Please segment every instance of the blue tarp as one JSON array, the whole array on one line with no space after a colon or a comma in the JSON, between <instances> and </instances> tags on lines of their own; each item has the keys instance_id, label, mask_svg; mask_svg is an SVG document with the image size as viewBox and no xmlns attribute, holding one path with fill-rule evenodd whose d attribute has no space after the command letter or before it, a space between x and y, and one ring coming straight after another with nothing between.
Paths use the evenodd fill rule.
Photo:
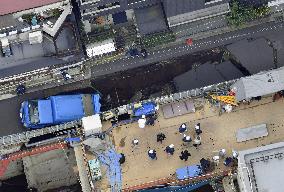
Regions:
<instances>
[{"instance_id":1,"label":"blue tarp","mask_svg":"<svg viewBox=\"0 0 284 192\"><path fill-rule=\"evenodd\" d=\"M182 180L187 178L194 177L198 176L202 174L201 166L199 165L190 165L192 166L181 167L183 168L176 169L176 174L178 179Z\"/></svg>"},{"instance_id":2,"label":"blue tarp","mask_svg":"<svg viewBox=\"0 0 284 192\"><path fill-rule=\"evenodd\" d=\"M153 114L155 113L155 109L156 105L154 102L150 102L142 104L142 106L141 107L134 110L134 116L138 116L147 115Z\"/></svg>"},{"instance_id":3,"label":"blue tarp","mask_svg":"<svg viewBox=\"0 0 284 192\"><path fill-rule=\"evenodd\" d=\"M49 100L38 100L38 110L39 114L40 124L52 124L53 122L53 117L52 112L51 101Z\"/></svg>"},{"instance_id":4,"label":"blue tarp","mask_svg":"<svg viewBox=\"0 0 284 192\"><path fill-rule=\"evenodd\" d=\"M122 176L121 169L119 161L121 157L121 155L116 153L114 149L110 149L104 153L99 155L98 157L101 163L107 167L107 171L109 182L109 183L111 186L111 191L114 192L121 191L122 181Z\"/></svg>"},{"instance_id":5,"label":"blue tarp","mask_svg":"<svg viewBox=\"0 0 284 192\"><path fill-rule=\"evenodd\" d=\"M101 105L99 101L100 101L100 97L99 94L94 94L96 95L92 95L93 104L94 108L94 112L95 114L100 113L100 111Z\"/></svg>"},{"instance_id":6,"label":"blue tarp","mask_svg":"<svg viewBox=\"0 0 284 192\"><path fill-rule=\"evenodd\" d=\"M151 189L141 190L138 192L189 192L199 188L203 186L208 184L210 182L208 181L204 181L199 183L193 184L192 184L184 186L172 186L161 188Z\"/></svg>"},{"instance_id":7,"label":"blue tarp","mask_svg":"<svg viewBox=\"0 0 284 192\"><path fill-rule=\"evenodd\" d=\"M50 98L52 105L53 109L53 113L54 123L60 123L80 119L85 116L84 112L82 99L82 95L60 95L58 96L51 96Z\"/></svg>"}]
</instances>

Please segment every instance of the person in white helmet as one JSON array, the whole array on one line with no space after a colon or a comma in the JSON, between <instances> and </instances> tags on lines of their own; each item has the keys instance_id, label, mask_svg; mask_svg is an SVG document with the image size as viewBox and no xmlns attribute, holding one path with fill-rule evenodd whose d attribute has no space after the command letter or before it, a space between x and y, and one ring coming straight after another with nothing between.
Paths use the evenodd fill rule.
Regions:
<instances>
[{"instance_id":1,"label":"person in white helmet","mask_svg":"<svg viewBox=\"0 0 284 192\"><path fill-rule=\"evenodd\" d=\"M133 147L134 147L138 146L139 142L139 140L137 139L133 139L132 142Z\"/></svg>"},{"instance_id":2,"label":"person in white helmet","mask_svg":"<svg viewBox=\"0 0 284 192\"><path fill-rule=\"evenodd\" d=\"M165 148L166 153L170 155L173 155L175 150L174 148L174 144L171 144Z\"/></svg>"},{"instance_id":3,"label":"person in white helmet","mask_svg":"<svg viewBox=\"0 0 284 192\"><path fill-rule=\"evenodd\" d=\"M200 145L201 145L201 137L199 135L197 136L196 137L194 140L193 146L196 147Z\"/></svg>"},{"instance_id":4,"label":"person in white helmet","mask_svg":"<svg viewBox=\"0 0 284 192\"><path fill-rule=\"evenodd\" d=\"M184 134L183 137L182 141L186 143L190 143L192 140L190 136L191 135L188 135Z\"/></svg>"},{"instance_id":5,"label":"person in white helmet","mask_svg":"<svg viewBox=\"0 0 284 192\"><path fill-rule=\"evenodd\" d=\"M239 154L238 153L236 150L232 150L232 155L234 159L237 159Z\"/></svg>"},{"instance_id":6,"label":"person in white helmet","mask_svg":"<svg viewBox=\"0 0 284 192\"><path fill-rule=\"evenodd\" d=\"M145 128L146 123L146 119L145 115L141 115L143 116L138 120L138 124L139 128L143 128L141 129Z\"/></svg>"},{"instance_id":7,"label":"person in white helmet","mask_svg":"<svg viewBox=\"0 0 284 192\"><path fill-rule=\"evenodd\" d=\"M197 123L195 126L195 131L197 135L200 135L202 132L200 125L200 123Z\"/></svg>"},{"instance_id":8,"label":"person in white helmet","mask_svg":"<svg viewBox=\"0 0 284 192\"><path fill-rule=\"evenodd\" d=\"M183 123L179 128L179 133L182 134L187 131L187 127L185 123Z\"/></svg>"},{"instance_id":9,"label":"person in white helmet","mask_svg":"<svg viewBox=\"0 0 284 192\"><path fill-rule=\"evenodd\" d=\"M149 151L148 149L148 155L151 159L155 160L153 159L157 160L157 158L156 151L154 149L150 149Z\"/></svg>"},{"instance_id":10,"label":"person in white helmet","mask_svg":"<svg viewBox=\"0 0 284 192\"><path fill-rule=\"evenodd\" d=\"M226 156L226 149L221 149L219 152L219 156L223 158Z\"/></svg>"}]
</instances>

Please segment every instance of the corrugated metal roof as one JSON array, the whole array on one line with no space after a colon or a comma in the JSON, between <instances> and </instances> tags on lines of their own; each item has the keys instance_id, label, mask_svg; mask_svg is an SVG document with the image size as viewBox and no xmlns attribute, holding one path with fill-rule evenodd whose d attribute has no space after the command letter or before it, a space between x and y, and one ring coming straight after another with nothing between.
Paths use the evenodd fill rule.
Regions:
<instances>
[{"instance_id":1,"label":"corrugated metal roof","mask_svg":"<svg viewBox=\"0 0 284 192\"><path fill-rule=\"evenodd\" d=\"M29 9L37 7L39 7L50 4L63 1L64 0L1 0L0 11L0 15L5 15L11 13L12 13Z\"/></svg>"},{"instance_id":2,"label":"corrugated metal roof","mask_svg":"<svg viewBox=\"0 0 284 192\"><path fill-rule=\"evenodd\" d=\"M279 91L284 90L284 67L282 67L277 69L265 72L262 72L248 77L242 78L230 87L236 90L236 99L237 101L241 101L244 99L271 94Z\"/></svg>"}]
</instances>

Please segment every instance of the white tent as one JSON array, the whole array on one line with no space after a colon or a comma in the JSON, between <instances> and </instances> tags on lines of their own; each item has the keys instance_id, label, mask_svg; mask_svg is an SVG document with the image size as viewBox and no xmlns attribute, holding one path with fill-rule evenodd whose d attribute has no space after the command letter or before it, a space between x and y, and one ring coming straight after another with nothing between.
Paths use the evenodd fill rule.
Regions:
<instances>
[{"instance_id":1,"label":"white tent","mask_svg":"<svg viewBox=\"0 0 284 192\"><path fill-rule=\"evenodd\" d=\"M251 76L242 78L234 83L231 87L231 88L235 90L236 94L236 99L237 101L241 101L245 99L249 99L253 97L262 96L278 92L279 91L284 90L284 67L282 67L277 69L259 73Z\"/></svg>"},{"instance_id":2,"label":"white tent","mask_svg":"<svg viewBox=\"0 0 284 192\"><path fill-rule=\"evenodd\" d=\"M116 50L116 48L113 39L108 39L101 42L91 44L87 45L86 46L86 50L88 57L93 57L98 55L102 55L103 54L112 52Z\"/></svg>"},{"instance_id":3,"label":"white tent","mask_svg":"<svg viewBox=\"0 0 284 192\"><path fill-rule=\"evenodd\" d=\"M82 119L82 122L85 134L85 136L88 136L94 134L103 132L102 131L102 125L100 117L100 115L98 114L90 116L87 117L83 117Z\"/></svg>"}]
</instances>

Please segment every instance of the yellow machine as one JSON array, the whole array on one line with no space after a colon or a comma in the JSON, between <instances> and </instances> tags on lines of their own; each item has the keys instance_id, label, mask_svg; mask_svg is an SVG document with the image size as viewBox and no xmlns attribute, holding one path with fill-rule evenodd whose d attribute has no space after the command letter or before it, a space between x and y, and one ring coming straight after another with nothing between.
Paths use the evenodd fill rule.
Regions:
<instances>
[{"instance_id":1,"label":"yellow machine","mask_svg":"<svg viewBox=\"0 0 284 192\"><path fill-rule=\"evenodd\" d=\"M223 96L211 95L212 99L220 101L225 103L228 104L232 105L237 106L237 102L236 101L235 96Z\"/></svg>"}]
</instances>

